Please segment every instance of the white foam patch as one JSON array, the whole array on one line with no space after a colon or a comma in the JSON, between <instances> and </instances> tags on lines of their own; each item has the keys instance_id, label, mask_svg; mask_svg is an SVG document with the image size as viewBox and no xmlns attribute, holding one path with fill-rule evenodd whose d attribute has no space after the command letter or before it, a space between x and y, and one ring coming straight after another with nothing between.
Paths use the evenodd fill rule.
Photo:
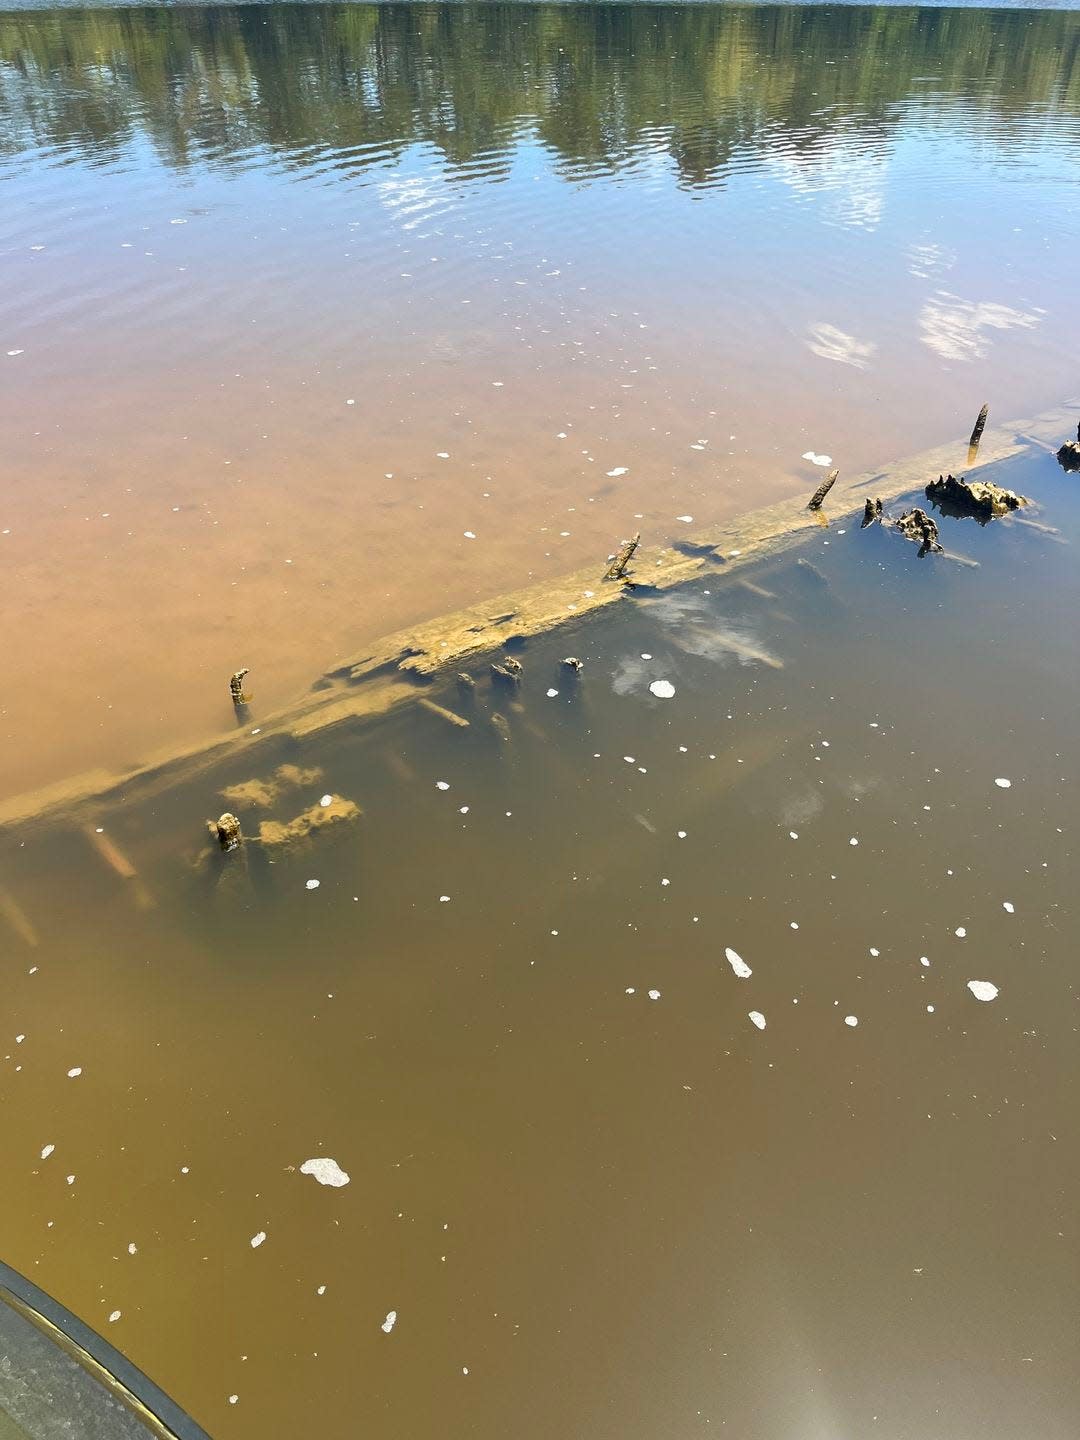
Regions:
<instances>
[{"instance_id":1,"label":"white foam patch","mask_svg":"<svg viewBox=\"0 0 1080 1440\"><path fill-rule=\"evenodd\" d=\"M1008 901L1003 901L1003 908L1007 913L1011 914L1015 913L1015 907L1013 903Z\"/></svg>"},{"instance_id":2,"label":"white foam patch","mask_svg":"<svg viewBox=\"0 0 1080 1440\"><path fill-rule=\"evenodd\" d=\"M267 1235L265 1231L261 1231L251 1238L250 1243L252 1249L257 1248L265 1242Z\"/></svg>"},{"instance_id":3,"label":"white foam patch","mask_svg":"<svg viewBox=\"0 0 1080 1440\"><path fill-rule=\"evenodd\" d=\"M844 1021L845 1025L852 1027L856 1027L859 1023L857 1015L846 1015Z\"/></svg>"},{"instance_id":4,"label":"white foam patch","mask_svg":"<svg viewBox=\"0 0 1080 1440\"><path fill-rule=\"evenodd\" d=\"M649 687L650 692L656 697L666 699L675 697L675 689L671 682L664 680L658 680L652 682Z\"/></svg>"},{"instance_id":5,"label":"white foam patch","mask_svg":"<svg viewBox=\"0 0 1080 1440\"><path fill-rule=\"evenodd\" d=\"M334 1159L326 1157L308 1159L300 1167L300 1173L311 1176L321 1185L338 1188L347 1185L350 1181L350 1176L338 1164Z\"/></svg>"},{"instance_id":6,"label":"white foam patch","mask_svg":"<svg viewBox=\"0 0 1080 1440\"><path fill-rule=\"evenodd\" d=\"M661 992L657 989L650 989L648 992L648 997L652 1000L658 1000L661 996Z\"/></svg>"},{"instance_id":7,"label":"white foam patch","mask_svg":"<svg viewBox=\"0 0 1080 1440\"><path fill-rule=\"evenodd\" d=\"M556 688L549 688L546 693L547 698L554 698L558 696L559 692Z\"/></svg>"},{"instance_id":8,"label":"white foam patch","mask_svg":"<svg viewBox=\"0 0 1080 1440\"><path fill-rule=\"evenodd\" d=\"M317 879L309 879L306 883L306 889L311 890L319 888L321 882Z\"/></svg>"},{"instance_id":9,"label":"white foam patch","mask_svg":"<svg viewBox=\"0 0 1080 1440\"><path fill-rule=\"evenodd\" d=\"M450 789L449 783L442 780L435 781L436 788L442 791L446 791Z\"/></svg>"},{"instance_id":10,"label":"white foam patch","mask_svg":"<svg viewBox=\"0 0 1080 1440\"><path fill-rule=\"evenodd\" d=\"M999 777L995 779L995 785L1000 788L1005 789L1011 788L1012 783L1010 779L1003 777Z\"/></svg>"},{"instance_id":11,"label":"white foam patch","mask_svg":"<svg viewBox=\"0 0 1080 1440\"><path fill-rule=\"evenodd\" d=\"M811 450L803 453L802 458L817 466L824 467L831 465L832 461L832 457L824 454L818 454Z\"/></svg>"},{"instance_id":12,"label":"white foam patch","mask_svg":"<svg viewBox=\"0 0 1080 1440\"><path fill-rule=\"evenodd\" d=\"M997 986L991 982L983 980L973 980L966 983L967 987L976 999L983 1002L993 1001L1000 993Z\"/></svg>"},{"instance_id":13,"label":"white foam patch","mask_svg":"<svg viewBox=\"0 0 1080 1440\"><path fill-rule=\"evenodd\" d=\"M628 467L622 466L618 466L606 472L609 478L614 478L619 477L628 473Z\"/></svg>"},{"instance_id":14,"label":"white foam patch","mask_svg":"<svg viewBox=\"0 0 1080 1440\"><path fill-rule=\"evenodd\" d=\"M763 1014L759 1011L754 1011L748 1012L750 1020L758 1030L764 1030L766 1027L766 1020Z\"/></svg>"},{"instance_id":15,"label":"white foam patch","mask_svg":"<svg viewBox=\"0 0 1080 1440\"><path fill-rule=\"evenodd\" d=\"M724 949L726 957L735 975L741 978L749 978L752 974L752 970L738 954L738 953L729 947Z\"/></svg>"},{"instance_id":16,"label":"white foam patch","mask_svg":"<svg viewBox=\"0 0 1080 1440\"><path fill-rule=\"evenodd\" d=\"M82 1068L77 1066L68 1070L67 1074L69 1078L76 1078L82 1075Z\"/></svg>"},{"instance_id":17,"label":"white foam patch","mask_svg":"<svg viewBox=\"0 0 1080 1440\"><path fill-rule=\"evenodd\" d=\"M387 1314L380 1327L384 1333L389 1334L393 1329L397 1320L397 1312L391 1309Z\"/></svg>"}]
</instances>

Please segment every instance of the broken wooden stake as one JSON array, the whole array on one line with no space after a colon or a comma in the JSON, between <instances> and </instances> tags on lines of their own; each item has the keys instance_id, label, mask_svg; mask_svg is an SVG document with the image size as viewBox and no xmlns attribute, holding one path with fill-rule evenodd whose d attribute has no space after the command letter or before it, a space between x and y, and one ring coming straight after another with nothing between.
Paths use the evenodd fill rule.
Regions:
<instances>
[{"instance_id":1,"label":"broken wooden stake","mask_svg":"<svg viewBox=\"0 0 1080 1440\"><path fill-rule=\"evenodd\" d=\"M129 859L103 832L99 833L93 826L85 826L84 831L89 841L105 862L120 876L125 879L133 879L136 875L136 869Z\"/></svg>"},{"instance_id":2,"label":"broken wooden stake","mask_svg":"<svg viewBox=\"0 0 1080 1440\"><path fill-rule=\"evenodd\" d=\"M833 469L828 474L826 478L816 490L808 503L808 510L818 510L839 476L839 469Z\"/></svg>"},{"instance_id":3,"label":"broken wooden stake","mask_svg":"<svg viewBox=\"0 0 1080 1440\"><path fill-rule=\"evenodd\" d=\"M970 437L969 446L970 450L976 450L980 442L987 421L989 410L989 403L984 403L979 413Z\"/></svg>"},{"instance_id":4,"label":"broken wooden stake","mask_svg":"<svg viewBox=\"0 0 1080 1440\"><path fill-rule=\"evenodd\" d=\"M1080 424L1077 426L1077 441L1064 444L1057 452L1057 459L1062 468L1070 472L1080 471Z\"/></svg>"},{"instance_id":5,"label":"broken wooden stake","mask_svg":"<svg viewBox=\"0 0 1080 1440\"><path fill-rule=\"evenodd\" d=\"M518 682L523 671L523 665L514 658L509 656L504 656L502 663L491 662L491 671L496 679L512 683Z\"/></svg>"},{"instance_id":6,"label":"broken wooden stake","mask_svg":"<svg viewBox=\"0 0 1080 1440\"><path fill-rule=\"evenodd\" d=\"M249 703L250 697L243 694L243 682L250 670L245 667L234 673L230 680L230 692L234 705L240 706Z\"/></svg>"},{"instance_id":7,"label":"broken wooden stake","mask_svg":"<svg viewBox=\"0 0 1080 1440\"><path fill-rule=\"evenodd\" d=\"M232 851L240 846L242 838L240 822L237 817L229 812L224 812L217 821L207 821L209 833L218 840L222 850L226 852Z\"/></svg>"},{"instance_id":8,"label":"broken wooden stake","mask_svg":"<svg viewBox=\"0 0 1080 1440\"><path fill-rule=\"evenodd\" d=\"M432 714L452 725L459 728L469 728L470 724L469 720L445 707L425 697L420 697L418 702L420 706Z\"/></svg>"},{"instance_id":9,"label":"broken wooden stake","mask_svg":"<svg viewBox=\"0 0 1080 1440\"><path fill-rule=\"evenodd\" d=\"M3 917L15 932L28 946L37 947L39 942L35 928L19 904L6 889L0 887L0 917Z\"/></svg>"},{"instance_id":10,"label":"broken wooden stake","mask_svg":"<svg viewBox=\"0 0 1080 1440\"><path fill-rule=\"evenodd\" d=\"M881 518L883 506L882 501L878 498L872 498L868 497L866 500L862 524L863 529Z\"/></svg>"},{"instance_id":11,"label":"broken wooden stake","mask_svg":"<svg viewBox=\"0 0 1080 1440\"><path fill-rule=\"evenodd\" d=\"M936 522L919 507L915 507L909 512L902 514L895 524L902 535L918 544L920 558L928 553L942 553L943 549L938 539L938 528Z\"/></svg>"},{"instance_id":12,"label":"broken wooden stake","mask_svg":"<svg viewBox=\"0 0 1080 1440\"><path fill-rule=\"evenodd\" d=\"M639 545L641 537L639 532L630 540L624 543L617 553L610 560L608 568L603 576L603 580L617 580L625 578L625 572Z\"/></svg>"}]
</instances>

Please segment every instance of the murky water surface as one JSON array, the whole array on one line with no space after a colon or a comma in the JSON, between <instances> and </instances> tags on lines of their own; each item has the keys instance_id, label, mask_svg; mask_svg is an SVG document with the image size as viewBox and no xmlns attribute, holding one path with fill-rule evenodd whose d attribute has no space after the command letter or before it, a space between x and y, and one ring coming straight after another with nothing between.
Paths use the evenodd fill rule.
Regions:
<instances>
[{"instance_id":1,"label":"murky water surface","mask_svg":"<svg viewBox=\"0 0 1080 1440\"><path fill-rule=\"evenodd\" d=\"M1072 12L727 6L483 5L12 8L0 12L0 429L0 612L5 618L0 794L98 766L117 768L230 723L225 679L243 663L262 702L283 703L339 656L396 627L602 556L629 530L663 540L687 513L704 523L810 486L817 473L803 453L830 454L849 473L953 436L989 398L1010 414L1031 413L1067 395L1076 360L1080 20Z\"/></svg>"},{"instance_id":2,"label":"murky water surface","mask_svg":"<svg viewBox=\"0 0 1080 1440\"><path fill-rule=\"evenodd\" d=\"M521 681L501 689L479 657L472 692L446 680L427 693L472 722L463 729L415 706L296 745L274 740L198 779L2 837L4 1232L5 1257L107 1334L223 1440L285 1435L607 1437L696 1435L1071 1440L1080 1424L1077 1372L1077 856L1080 500L1076 482L1036 449L989 472L1037 501L1021 523L942 520L943 539L978 569L918 553L894 532L837 520L773 563L625 602L519 649ZM296 848L198 854L228 790L250 837L267 816L285 821L328 796L357 801L363 814ZM230 788L255 777L273 783L260 808Z\"/></svg>"}]
</instances>

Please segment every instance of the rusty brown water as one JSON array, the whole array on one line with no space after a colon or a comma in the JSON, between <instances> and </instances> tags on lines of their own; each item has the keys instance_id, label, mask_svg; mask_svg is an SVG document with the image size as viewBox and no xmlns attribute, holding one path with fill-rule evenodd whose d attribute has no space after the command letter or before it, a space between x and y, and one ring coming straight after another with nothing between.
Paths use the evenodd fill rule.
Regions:
<instances>
[{"instance_id":1,"label":"rusty brown water","mask_svg":"<svg viewBox=\"0 0 1080 1440\"><path fill-rule=\"evenodd\" d=\"M226 677L245 663L260 703L279 705L368 638L602 555L634 528L656 540L813 486L821 473L803 454L829 454L849 474L955 435L990 398L998 415L1032 413L1067 390L1074 359L1076 186L1080 71L1074 13L838 7L493 5L12 8L0 12L0 439L0 611L5 621L0 792L8 795L98 765L117 769L230 724Z\"/></svg>"},{"instance_id":2,"label":"rusty brown water","mask_svg":"<svg viewBox=\"0 0 1080 1440\"><path fill-rule=\"evenodd\" d=\"M748 572L626 602L522 648L519 686L499 689L479 660L471 693L445 682L430 693L472 721L462 730L414 707L297 745L268 741L256 769L319 768L266 810L240 809L247 833L336 793L359 801L364 815L297 851L196 856L221 789L253 777L251 759L185 786L2 837L4 1257L94 1324L222 1440L284 1435L611 1437L726 1433L755 1440L1072 1438L1080 1424L1078 1340L1076 863L1080 496L1050 456L1035 450L987 474L1035 498L1024 523L942 520L944 539L978 569L918 554L894 533L833 520L792 554ZM328 1187L299 1167L331 1158L349 1183ZM124 879L98 853L105 840L138 871ZM571 652L586 662L576 680L559 663Z\"/></svg>"}]
</instances>

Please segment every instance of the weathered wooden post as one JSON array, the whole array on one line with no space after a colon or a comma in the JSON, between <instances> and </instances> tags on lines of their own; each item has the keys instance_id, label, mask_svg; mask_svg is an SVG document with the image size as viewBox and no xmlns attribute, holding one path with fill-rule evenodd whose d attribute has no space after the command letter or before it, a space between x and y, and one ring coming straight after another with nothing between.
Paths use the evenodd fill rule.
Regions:
<instances>
[{"instance_id":1,"label":"weathered wooden post","mask_svg":"<svg viewBox=\"0 0 1080 1440\"><path fill-rule=\"evenodd\" d=\"M819 509L825 498L835 483L839 475L839 469L832 469L824 480L815 491L808 503L808 509L815 511Z\"/></svg>"},{"instance_id":2,"label":"weathered wooden post","mask_svg":"<svg viewBox=\"0 0 1080 1440\"><path fill-rule=\"evenodd\" d=\"M230 692L234 705L239 706L249 703L250 697L243 693L243 682L249 671L248 667L243 667L233 674L230 680Z\"/></svg>"}]
</instances>

